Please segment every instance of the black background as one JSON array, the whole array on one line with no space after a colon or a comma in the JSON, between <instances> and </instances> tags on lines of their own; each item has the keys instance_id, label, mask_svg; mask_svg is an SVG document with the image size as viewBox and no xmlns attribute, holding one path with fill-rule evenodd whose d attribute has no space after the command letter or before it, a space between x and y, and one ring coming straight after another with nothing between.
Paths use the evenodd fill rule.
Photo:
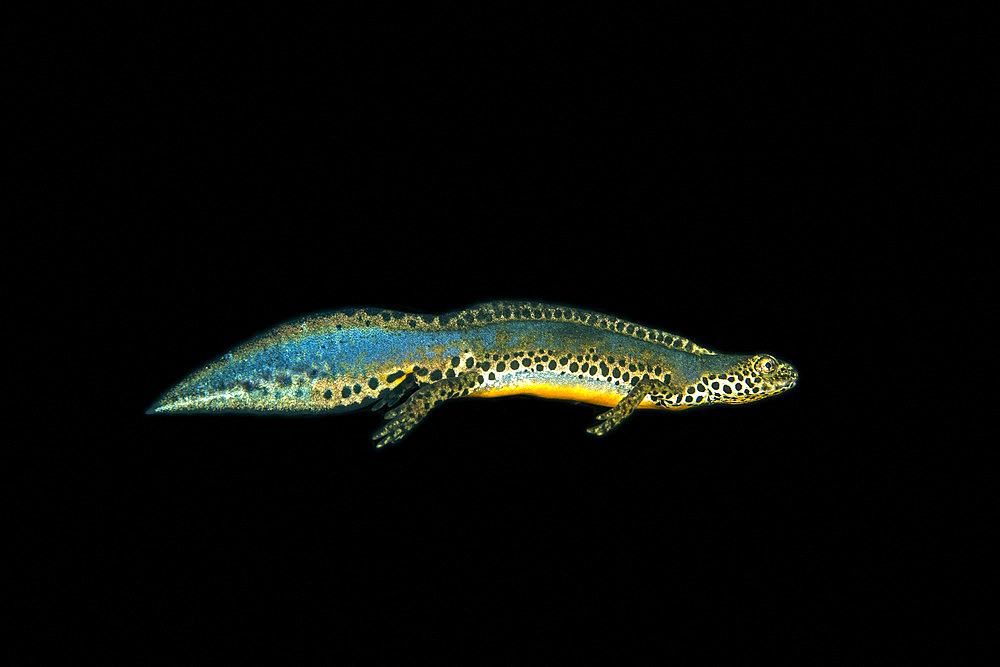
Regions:
<instances>
[{"instance_id":1,"label":"black background","mask_svg":"<svg viewBox=\"0 0 1000 667\"><path fill-rule=\"evenodd\" d=\"M751 647L858 655L873 638L889 648L911 641L923 598L946 586L933 550L950 535L932 530L945 479L926 473L931 443L903 435L897 408L867 392L888 331L910 316L907 298L919 278L921 159L939 140L926 85L948 78L935 56L913 49L908 25L877 28L838 15L786 18L579 15L518 7L486 17L450 13L308 20L141 16L85 23L85 44L63 72L69 178L82 186L75 200L83 270L65 290L93 318L94 344L108 349L86 417L60 424L67 446L46 451L44 479L56 547L41 557L40 583L76 581L33 605L69 644L108 646L94 636L135 639L156 656L208 656L277 645L284 656L378 654L391 647L443 649L473 640L468 659L542 650L670 651L685 637L708 655L734 656ZM381 416L365 412L329 418L145 416L144 409L190 370L261 330L306 312L363 305L434 314L497 298L536 299L597 310L665 329L724 352L770 352L800 368L797 389L770 402L670 413L643 411L605 439L586 435L598 407L525 398L455 401L440 407L397 448L375 453L369 439ZM108 632L84 632L82 615ZM907 433L930 426L909 415Z\"/></svg>"}]
</instances>

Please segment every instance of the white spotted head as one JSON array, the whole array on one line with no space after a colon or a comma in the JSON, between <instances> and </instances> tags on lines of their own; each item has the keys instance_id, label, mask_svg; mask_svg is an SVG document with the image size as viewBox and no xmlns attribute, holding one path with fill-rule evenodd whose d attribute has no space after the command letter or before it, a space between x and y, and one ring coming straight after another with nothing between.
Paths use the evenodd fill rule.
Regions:
<instances>
[{"instance_id":1,"label":"white spotted head","mask_svg":"<svg viewBox=\"0 0 1000 667\"><path fill-rule=\"evenodd\" d=\"M792 365L767 354L757 354L746 358L742 361L731 366L722 372L705 374L698 384L704 387L707 402L728 403L745 403L759 400L780 394L794 387L798 378L798 372Z\"/></svg>"}]
</instances>

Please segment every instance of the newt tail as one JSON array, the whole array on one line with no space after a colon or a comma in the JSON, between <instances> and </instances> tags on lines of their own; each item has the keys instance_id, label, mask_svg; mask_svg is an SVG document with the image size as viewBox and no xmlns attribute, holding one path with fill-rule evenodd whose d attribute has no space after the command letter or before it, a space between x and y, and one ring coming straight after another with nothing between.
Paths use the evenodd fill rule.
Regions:
<instances>
[{"instance_id":1,"label":"newt tail","mask_svg":"<svg viewBox=\"0 0 1000 667\"><path fill-rule=\"evenodd\" d=\"M714 403L743 403L774 396L794 387L799 373L789 364L767 354L720 354L680 336L596 312L551 304L507 301L486 303L443 315L423 315L367 308L321 313L286 322L253 338L196 371L168 391L146 412L334 413L366 408L385 409L385 424L372 435L377 447L399 442L440 402L463 396L496 397L517 394L581 401L610 408L588 432L602 436L617 427L636 409L681 409Z\"/></svg>"}]
</instances>

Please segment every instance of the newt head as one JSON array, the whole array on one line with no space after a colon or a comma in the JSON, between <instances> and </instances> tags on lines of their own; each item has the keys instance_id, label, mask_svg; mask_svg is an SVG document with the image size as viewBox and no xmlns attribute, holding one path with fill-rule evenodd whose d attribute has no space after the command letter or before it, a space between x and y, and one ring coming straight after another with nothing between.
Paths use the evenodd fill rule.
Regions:
<instances>
[{"instance_id":1,"label":"newt head","mask_svg":"<svg viewBox=\"0 0 1000 667\"><path fill-rule=\"evenodd\" d=\"M798 372L790 363L779 360L769 354L757 354L746 358L742 361L734 364L722 372L708 375L703 380L707 386L708 402L727 403L745 403L759 400L780 394L794 387L798 378Z\"/></svg>"}]
</instances>

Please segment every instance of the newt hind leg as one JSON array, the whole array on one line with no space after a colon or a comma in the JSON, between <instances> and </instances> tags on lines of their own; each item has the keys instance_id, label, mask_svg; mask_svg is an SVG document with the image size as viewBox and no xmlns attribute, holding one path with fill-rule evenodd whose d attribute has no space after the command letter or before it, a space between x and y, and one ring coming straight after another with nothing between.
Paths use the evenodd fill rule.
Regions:
<instances>
[{"instance_id":1,"label":"newt hind leg","mask_svg":"<svg viewBox=\"0 0 1000 667\"><path fill-rule=\"evenodd\" d=\"M391 388L371 406L371 411L377 411L385 407L391 408L402 400L419 386L414 373L408 373L396 386Z\"/></svg>"},{"instance_id":2,"label":"newt hind leg","mask_svg":"<svg viewBox=\"0 0 1000 667\"><path fill-rule=\"evenodd\" d=\"M647 377L636 383L625 397L621 399L617 405L596 417L601 423L586 429L590 433L599 436L606 434L621 424L637 407L647 396L651 397L654 401L658 401L672 394L669 383Z\"/></svg>"},{"instance_id":3,"label":"newt hind leg","mask_svg":"<svg viewBox=\"0 0 1000 667\"><path fill-rule=\"evenodd\" d=\"M376 448L381 448L387 445L397 443L425 417L432 408L449 399L466 395L478 384L479 374L473 370L456 376L421 385L406 401L386 412L384 416L387 422L372 435Z\"/></svg>"}]
</instances>

